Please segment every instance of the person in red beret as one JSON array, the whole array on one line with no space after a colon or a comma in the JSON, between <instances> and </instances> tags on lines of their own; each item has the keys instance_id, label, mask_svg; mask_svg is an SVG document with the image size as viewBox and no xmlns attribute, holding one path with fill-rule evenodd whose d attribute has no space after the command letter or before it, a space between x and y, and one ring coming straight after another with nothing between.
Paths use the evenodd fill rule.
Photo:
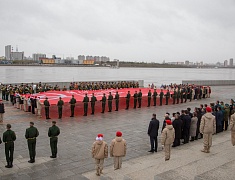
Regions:
<instances>
[{"instance_id":1,"label":"person in red beret","mask_svg":"<svg viewBox=\"0 0 235 180\"><path fill-rule=\"evenodd\" d=\"M96 141L93 143L92 148L92 158L96 159L95 160L96 166L96 175L99 176L102 174L103 167L104 161L104 159L108 157L108 147L107 143L103 140L103 134L98 134L96 138Z\"/></svg>"},{"instance_id":2,"label":"person in red beret","mask_svg":"<svg viewBox=\"0 0 235 180\"><path fill-rule=\"evenodd\" d=\"M212 108L208 106L207 108L206 106L206 113L202 116L201 120L200 129L200 133L204 134L203 135L203 141L204 149L201 150L201 151L206 153L210 153L210 148L212 144L212 134L216 133L216 122L215 117L216 116L212 115Z\"/></svg>"},{"instance_id":3,"label":"person in red beret","mask_svg":"<svg viewBox=\"0 0 235 180\"><path fill-rule=\"evenodd\" d=\"M122 137L122 132L118 131L116 133L116 138L112 140L110 147L110 156L113 157L114 157L114 170L120 169L122 165L122 157L125 157L126 155L126 142Z\"/></svg>"},{"instance_id":4,"label":"person in red beret","mask_svg":"<svg viewBox=\"0 0 235 180\"><path fill-rule=\"evenodd\" d=\"M171 151L171 147L174 141L175 137L175 131L172 125L172 124L171 120L166 120L166 125L162 132L162 137L161 142L163 149L164 147L165 155L165 161L168 161L170 158Z\"/></svg>"}]
</instances>

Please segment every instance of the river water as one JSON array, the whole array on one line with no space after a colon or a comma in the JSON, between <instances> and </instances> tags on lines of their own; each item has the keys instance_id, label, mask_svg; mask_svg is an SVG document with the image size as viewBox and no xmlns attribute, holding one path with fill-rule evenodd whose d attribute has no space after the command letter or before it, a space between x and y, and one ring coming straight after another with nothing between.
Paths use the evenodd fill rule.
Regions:
<instances>
[{"instance_id":1,"label":"river water","mask_svg":"<svg viewBox=\"0 0 235 180\"><path fill-rule=\"evenodd\" d=\"M23 66L0 66L0 83L17 83L44 82L57 82L88 81L131 80L144 80L144 85L146 86L149 84L153 83L158 86L162 84L178 83L182 83L182 80L235 80L235 69L207 69L185 68L126 68L114 69L106 67L59 67Z\"/></svg>"}]
</instances>

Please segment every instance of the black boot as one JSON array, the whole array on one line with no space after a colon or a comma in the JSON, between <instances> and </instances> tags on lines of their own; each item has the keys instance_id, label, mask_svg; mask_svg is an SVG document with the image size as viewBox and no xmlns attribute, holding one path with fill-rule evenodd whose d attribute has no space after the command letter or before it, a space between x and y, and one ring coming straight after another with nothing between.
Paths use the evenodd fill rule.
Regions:
<instances>
[{"instance_id":1,"label":"black boot","mask_svg":"<svg viewBox=\"0 0 235 180\"><path fill-rule=\"evenodd\" d=\"M31 156L29 161L27 162L32 163L33 163L33 158Z\"/></svg>"},{"instance_id":2,"label":"black boot","mask_svg":"<svg viewBox=\"0 0 235 180\"><path fill-rule=\"evenodd\" d=\"M12 168L10 166L10 162L7 162L7 165L4 167L8 168Z\"/></svg>"},{"instance_id":3,"label":"black boot","mask_svg":"<svg viewBox=\"0 0 235 180\"><path fill-rule=\"evenodd\" d=\"M9 164L11 169L13 166L13 162L9 162L11 163Z\"/></svg>"}]
</instances>

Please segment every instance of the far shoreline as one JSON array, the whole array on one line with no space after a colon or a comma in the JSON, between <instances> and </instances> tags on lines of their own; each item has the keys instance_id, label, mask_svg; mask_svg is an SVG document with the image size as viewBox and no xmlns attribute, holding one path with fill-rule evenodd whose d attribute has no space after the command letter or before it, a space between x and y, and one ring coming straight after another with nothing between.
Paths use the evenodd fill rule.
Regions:
<instances>
[{"instance_id":1,"label":"far shoreline","mask_svg":"<svg viewBox=\"0 0 235 180\"><path fill-rule=\"evenodd\" d=\"M93 67L102 68L119 69L115 67L106 66L98 65L100 66L94 65L67 65L63 64L59 65L60 64L53 65L49 64L45 65L33 64L0 64L0 68L1 66L4 67L65 67L78 68L76 67L82 68L86 68ZM153 65L149 66L145 66L137 65L138 66L132 65L133 66L124 65L123 67L121 64L119 68L178 68L176 69L184 68L189 69L187 68L198 69L235 69L235 67L223 67L205 66L201 67L189 66L185 66L169 65L165 65L167 64L159 65L159 64L155 66Z\"/></svg>"}]
</instances>

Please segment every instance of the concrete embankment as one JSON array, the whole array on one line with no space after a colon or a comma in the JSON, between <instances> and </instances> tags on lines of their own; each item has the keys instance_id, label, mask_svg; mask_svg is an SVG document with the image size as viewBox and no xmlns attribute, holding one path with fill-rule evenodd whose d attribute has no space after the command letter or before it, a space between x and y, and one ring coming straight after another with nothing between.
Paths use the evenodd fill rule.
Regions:
<instances>
[{"instance_id":1,"label":"concrete embankment","mask_svg":"<svg viewBox=\"0 0 235 180\"><path fill-rule=\"evenodd\" d=\"M193 84L197 85L212 86L226 86L235 85L235 80L182 80L182 84Z\"/></svg>"}]
</instances>

